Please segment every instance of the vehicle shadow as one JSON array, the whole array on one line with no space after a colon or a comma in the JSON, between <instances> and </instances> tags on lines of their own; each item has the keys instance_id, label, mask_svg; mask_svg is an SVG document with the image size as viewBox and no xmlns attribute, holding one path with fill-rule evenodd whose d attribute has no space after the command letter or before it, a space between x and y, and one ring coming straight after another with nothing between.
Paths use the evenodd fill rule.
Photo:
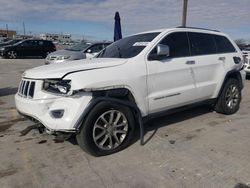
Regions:
<instances>
[{"instance_id":1,"label":"vehicle shadow","mask_svg":"<svg viewBox=\"0 0 250 188\"><path fill-rule=\"evenodd\" d=\"M143 135L144 139L142 145L144 145L148 143L155 135L160 128L168 126L174 124L203 115L212 112L211 108L205 105L206 106L201 106L195 107L169 114L163 116L148 120L146 123L143 123L144 130L144 134ZM131 144L129 145L132 145L138 141L140 140L140 132L139 125L137 125L136 128L134 139L133 139ZM78 145L75 136L73 136L66 141L68 141L72 144L74 145Z\"/></svg>"},{"instance_id":2,"label":"vehicle shadow","mask_svg":"<svg viewBox=\"0 0 250 188\"><path fill-rule=\"evenodd\" d=\"M14 88L8 87L4 88L0 88L0 97L11 95L15 94L17 92L18 88L16 87Z\"/></svg>"},{"instance_id":3,"label":"vehicle shadow","mask_svg":"<svg viewBox=\"0 0 250 188\"><path fill-rule=\"evenodd\" d=\"M140 144L144 145L147 144L155 135L160 128L165 127L170 125L179 123L187 120L190 119L212 112L211 107L204 105L205 106L200 106L191 108L173 113L170 113L150 120L143 124L144 128L144 133L143 137L144 137L143 143ZM136 131L136 135L135 139L133 143L138 141L139 140L140 140L140 130Z\"/></svg>"}]
</instances>

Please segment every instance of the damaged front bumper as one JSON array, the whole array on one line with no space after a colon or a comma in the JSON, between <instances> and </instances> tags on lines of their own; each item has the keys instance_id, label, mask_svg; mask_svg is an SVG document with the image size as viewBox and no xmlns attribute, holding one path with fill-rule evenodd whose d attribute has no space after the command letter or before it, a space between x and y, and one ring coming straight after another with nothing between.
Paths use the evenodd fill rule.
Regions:
<instances>
[{"instance_id":1,"label":"damaged front bumper","mask_svg":"<svg viewBox=\"0 0 250 188\"><path fill-rule=\"evenodd\" d=\"M80 122L79 119L92 98L91 94L83 94L77 97L61 97L45 99L35 99L25 98L16 93L15 97L15 101L17 110L23 115L41 123L46 129L49 133L58 132L74 132L79 131L74 127L79 127L75 125Z\"/></svg>"}]
</instances>

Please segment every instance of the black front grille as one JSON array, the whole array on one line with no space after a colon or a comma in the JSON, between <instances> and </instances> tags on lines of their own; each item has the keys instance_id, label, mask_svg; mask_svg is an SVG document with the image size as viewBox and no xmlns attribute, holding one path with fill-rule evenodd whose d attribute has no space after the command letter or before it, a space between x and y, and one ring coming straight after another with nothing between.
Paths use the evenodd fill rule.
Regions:
<instances>
[{"instance_id":1,"label":"black front grille","mask_svg":"<svg viewBox=\"0 0 250 188\"><path fill-rule=\"evenodd\" d=\"M34 94L35 86L35 81L24 80L23 79L20 83L18 91L18 94L23 97L28 98L33 98Z\"/></svg>"}]
</instances>

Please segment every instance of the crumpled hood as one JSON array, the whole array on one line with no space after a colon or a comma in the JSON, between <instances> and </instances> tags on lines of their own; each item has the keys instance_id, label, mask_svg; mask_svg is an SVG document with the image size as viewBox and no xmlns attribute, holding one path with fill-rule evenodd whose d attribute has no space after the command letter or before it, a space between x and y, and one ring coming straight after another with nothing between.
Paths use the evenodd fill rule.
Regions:
<instances>
[{"instance_id":1,"label":"crumpled hood","mask_svg":"<svg viewBox=\"0 0 250 188\"><path fill-rule=\"evenodd\" d=\"M37 79L45 79L58 78L62 78L64 75L69 74L73 72L85 71L103 68L118 66L122 64L126 63L126 59L112 58L94 58L92 59L83 59L74 61L70 61L56 64L45 65L31 69L28 70L24 72L22 76L26 78Z\"/></svg>"}]
</instances>

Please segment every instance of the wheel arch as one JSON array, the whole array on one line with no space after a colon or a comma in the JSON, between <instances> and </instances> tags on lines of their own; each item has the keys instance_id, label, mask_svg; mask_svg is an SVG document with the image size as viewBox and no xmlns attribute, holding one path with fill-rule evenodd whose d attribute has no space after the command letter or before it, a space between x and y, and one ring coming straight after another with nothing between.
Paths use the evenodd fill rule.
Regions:
<instances>
[{"instance_id":1,"label":"wheel arch","mask_svg":"<svg viewBox=\"0 0 250 188\"><path fill-rule=\"evenodd\" d=\"M126 106L130 108L134 117L135 121L135 122L140 124L142 120L141 116L141 112L137 105L134 97L132 93L129 89L125 88L115 88L117 89L100 90L92 91L93 98L92 98L87 107L83 112L79 118L77 122L74 127L76 129L79 131L80 130L85 118L86 118L93 108L99 103L104 101L109 102L113 102L117 104Z\"/></svg>"},{"instance_id":2,"label":"wheel arch","mask_svg":"<svg viewBox=\"0 0 250 188\"><path fill-rule=\"evenodd\" d=\"M228 79L232 78L238 80L240 85L240 89L243 89L243 81L241 75L241 73L237 70L232 70L228 72L225 77L220 89L218 94L217 97L218 97L220 96L225 85Z\"/></svg>"}]
</instances>

